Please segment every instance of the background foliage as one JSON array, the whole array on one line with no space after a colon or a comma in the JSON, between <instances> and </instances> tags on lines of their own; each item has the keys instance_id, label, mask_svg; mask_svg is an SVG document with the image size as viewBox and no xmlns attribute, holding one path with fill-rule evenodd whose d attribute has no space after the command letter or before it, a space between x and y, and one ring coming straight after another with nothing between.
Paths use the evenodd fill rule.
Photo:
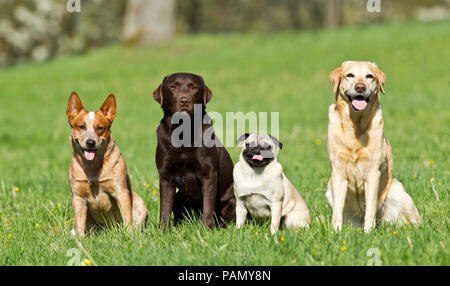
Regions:
<instances>
[{"instance_id":1,"label":"background foliage","mask_svg":"<svg viewBox=\"0 0 450 286\"><path fill-rule=\"evenodd\" d=\"M330 12L327 5L332 1L318 0L178 0L176 7L176 25L178 34L189 33L260 32L264 33L283 30L294 30L315 29L327 26L365 24L387 21L402 21L410 19L432 20L448 18L450 14L450 0L381 0L382 13L367 13L365 0L332 0L340 3L338 11L332 11L341 20L331 25L328 20ZM81 0L82 13L67 13L65 0L1 0L0 5L0 67L25 61L43 61L54 57L81 53L93 48L120 41L126 5L125 0Z\"/></svg>"}]
</instances>

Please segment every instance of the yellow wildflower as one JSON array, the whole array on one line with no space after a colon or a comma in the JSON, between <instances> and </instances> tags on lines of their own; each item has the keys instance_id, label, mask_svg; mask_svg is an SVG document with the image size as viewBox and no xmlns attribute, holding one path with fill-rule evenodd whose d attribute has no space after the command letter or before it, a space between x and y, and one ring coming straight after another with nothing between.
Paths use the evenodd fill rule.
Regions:
<instances>
[{"instance_id":1,"label":"yellow wildflower","mask_svg":"<svg viewBox=\"0 0 450 286\"><path fill-rule=\"evenodd\" d=\"M346 242L348 241L344 240L342 242L344 245L348 243Z\"/></svg>"},{"instance_id":2,"label":"yellow wildflower","mask_svg":"<svg viewBox=\"0 0 450 286\"><path fill-rule=\"evenodd\" d=\"M157 194L157 190L155 188L153 191L154 196L155 195Z\"/></svg>"},{"instance_id":3,"label":"yellow wildflower","mask_svg":"<svg viewBox=\"0 0 450 286\"><path fill-rule=\"evenodd\" d=\"M20 191L20 189L21 188L17 187L15 189L16 192Z\"/></svg>"},{"instance_id":4,"label":"yellow wildflower","mask_svg":"<svg viewBox=\"0 0 450 286\"><path fill-rule=\"evenodd\" d=\"M317 245L315 245L314 248L318 249L320 247Z\"/></svg>"},{"instance_id":5,"label":"yellow wildflower","mask_svg":"<svg viewBox=\"0 0 450 286\"><path fill-rule=\"evenodd\" d=\"M340 248L341 253L342 252L346 250L346 247L344 246Z\"/></svg>"},{"instance_id":6,"label":"yellow wildflower","mask_svg":"<svg viewBox=\"0 0 450 286\"><path fill-rule=\"evenodd\" d=\"M321 144L321 140L319 139L315 139L315 143L316 145L320 145Z\"/></svg>"},{"instance_id":7,"label":"yellow wildflower","mask_svg":"<svg viewBox=\"0 0 450 286\"><path fill-rule=\"evenodd\" d=\"M146 185L148 189L149 188L152 186L149 184Z\"/></svg>"},{"instance_id":8,"label":"yellow wildflower","mask_svg":"<svg viewBox=\"0 0 450 286\"><path fill-rule=\"evenodd\" d=\"M397 231L395 231L394 230L393 235L397 235Z\"/></svg>"},{"instance_id":9,"label":"yellow wildflower","mask_svg":"<svg viewBox=\"0 0 450 286\"><path fill-rule=\"evenodd\" d=\"M90 266L92 265L92 261L87 259L84 259L80 264L80 266Z\"/></svg>"},{"instance_id":10,"label":"yellow wildflower","mask_svg":"<svg viewBox=\"0 0 450 286\"><path fill-rule=\"evenodd\" d=\"M433 176L430 180L431 182L435 182L435 178Z\"/></svg>"},{"instance_id":11,"label":"yellow wildflower","mask_svg":"<svg viewBox=\"0 0 450 286\"><path fill-rule=\"evenodd\" d=\"M285 240L286 239L282 236L280 239L280 241L284 242Z\"/></svg>"}]
</instances>

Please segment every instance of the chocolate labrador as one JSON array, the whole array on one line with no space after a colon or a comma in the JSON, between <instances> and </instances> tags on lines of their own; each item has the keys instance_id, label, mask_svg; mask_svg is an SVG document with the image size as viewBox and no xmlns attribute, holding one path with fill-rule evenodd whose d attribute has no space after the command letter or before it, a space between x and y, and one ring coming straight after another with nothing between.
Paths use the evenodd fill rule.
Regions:
<instances>
[{"instance_id":1,"label":"chocolate labrador","mask_svg":"<svg viewBox=\"0 0 450 286\"><path fill-rule=\"evenodd\" d=\"M175 73L165 77L163 81L153 93L154 99L161 105L164 115L157 130L156 164L158 169L160 181L160 226L164 231L170 224L170 218L173 210L175 224L191 213L202 213L202 223L209 228L215 225L223 225L232 221L235 216L235 200L233 188L233 163L227 151L214 133L211 121L206 113L205 109L212 96L212 92L205 84L201 76L189 73Z\"/></svg>"}]
</instances>

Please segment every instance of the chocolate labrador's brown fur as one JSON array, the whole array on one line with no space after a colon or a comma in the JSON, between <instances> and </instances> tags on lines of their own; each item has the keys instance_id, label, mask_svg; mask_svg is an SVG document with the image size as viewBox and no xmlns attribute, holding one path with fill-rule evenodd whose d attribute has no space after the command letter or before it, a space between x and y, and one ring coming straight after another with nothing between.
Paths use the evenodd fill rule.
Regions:
<instances>
[{"instance_id":1,"label":"chocolate labrador's brown fur","mask_svg":"<svg viewBox=\"0 0 450 286\"><path fill-rule=\"evenodd\" d=\"M181 125L172 123L174 115L183 114L191 119L194 119L194 104L198 107L202 117L207 116L205 111L206 105L212 97L212 92L205 84L201 76L188 73L176 73L165 77L153 94L154 99L160 104L164 112L164 116L157 130L157 139L156 162L160 179L160 226L164 231L170 224L170 218L173 210L175 223L192 212L202 212L202 223L208 227L212 227L216 224L225 224L233 220L235 216L235 199L233 189L233 163L227 151L213 133L206 136L217 143L212 146L204 144L205 132L212 129L212 124L201 123L199 128L194 128L194 120L190 120L190 127L193 131L189 139L190 144L177 145L172 142L173 131ZM200 141L200 145L194 143Z\"/></svg>"}]
</instances>

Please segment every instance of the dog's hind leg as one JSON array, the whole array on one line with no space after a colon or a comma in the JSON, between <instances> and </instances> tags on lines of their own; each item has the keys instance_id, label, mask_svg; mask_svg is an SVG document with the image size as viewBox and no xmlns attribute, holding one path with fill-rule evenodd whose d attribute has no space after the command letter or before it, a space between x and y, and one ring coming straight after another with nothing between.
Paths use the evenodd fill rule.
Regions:
<instances>
[{"instance_id":1,"label":"dog's hind leg","mask_svg":"<svg viewBox=\"0 0 450 286\"><path fill-rule=\"evenodd\" d=\"M133 227L136 229L142 230L145 226L147 221L148 215L148 211L141 197L134 192L132 192L132 213Z\"/></svg>"},{"instance_id":2,"label":"dog's hind leg","mask_svg":"<svg viewBox=\"0 0 450 286\"><path fill-rule=\"evenodd\" d=\"M404 223L407 221L414 224L420 224L422 220L412 199L406 192L402 184L398 180L394 179L391 185L383 205L379 212L379 219L381 223L388 222L393 223L397 222L400 223Z\"/></svg>"},{"instance_id":3,"label":"dog's hind leg","mask_svg":"<svg viewBox=\"0 0 450 286\"><path fill-rule=\"evenodd\" d=\"M226 197L221 200L219 204L220 204L219 223L220 226L225 226L233 221L236 217L237 200L236 199L233 190L233 186L232 185L227 189L226 193L232 194L228 197Z\"/></svg>"},{"instance_id":4,"label":"dog's hind leg","mask_svg":"<svg viewBox=\"0 0 450 286\"><path fill-rule=\"evenodd\" d=\"M174 215L174 224L177 225L184 219L189 218L193 216L193 213L189 205L186 201L182 195L180 191L178 191L175 196L174 203L173 211Z\"/></svg>"},{"instance_id":5,"label":"dog's hind leg","mask_svg":"<svg viewBox=\"0 0 450 286\"><path fill-rule=\"evenodd\" d=\"M310 222L309 212L307 209L303 208L296 208L284 217L283 226L289 229L298 230L296 229L305 228L309 228Z\"/></svg>"}]
</instances>

